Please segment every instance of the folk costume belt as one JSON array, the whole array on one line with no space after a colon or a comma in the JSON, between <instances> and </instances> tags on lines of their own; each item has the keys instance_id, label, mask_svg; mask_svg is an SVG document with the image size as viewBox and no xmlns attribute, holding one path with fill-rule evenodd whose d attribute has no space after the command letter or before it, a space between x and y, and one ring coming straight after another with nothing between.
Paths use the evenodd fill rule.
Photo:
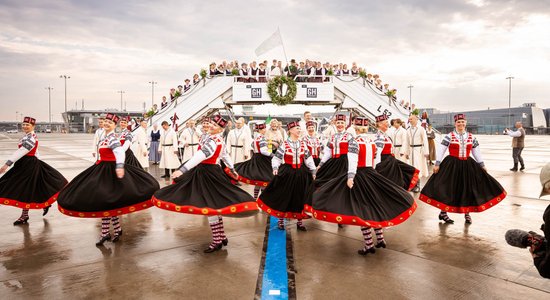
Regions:
<instances>
[{"instance_id":1,"label":"folk costume belt","mask_svg":"<svg viewBox=\"0 0 550 300\"><path fill-rule=\"evenodd\" d=\"M421 144L419 145L410 145L410 147L420 147L424 146Z\"/></svg>"}]
</instances>

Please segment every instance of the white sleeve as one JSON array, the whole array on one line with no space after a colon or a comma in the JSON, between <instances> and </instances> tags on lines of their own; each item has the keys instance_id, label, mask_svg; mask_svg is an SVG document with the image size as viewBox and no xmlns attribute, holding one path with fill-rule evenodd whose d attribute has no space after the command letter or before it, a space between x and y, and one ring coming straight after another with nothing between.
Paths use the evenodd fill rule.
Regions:
<instances>
[{"instance_id":1,"label":"white sleeve","mask_svg":"<svg viewBox=\"0 0 550 300\"><path fill-rule=\"evenodd\" d=\"M332 148L330 145L330 141L329 141L323 151L323 155L320 161L319 166L321 166L332 157Z\"/></svg>"},{"instance_id":2,"label":"white sleeve","mask_svg":"<svg viewBox=\"0 0 550 300\"><path fill-rule=\"evenodd\" d=\"M201 151L197 151L185 164L181 166L179 170L184 173L193 168L199 164L203 161L211 157L215 154L215 150L217 147L215 140L209 139L201 146Z\"/></svg>"},{"instance_id":3,"label":"white sleeve","mask_svg":"<svg viewBox=\"0 0 550 300\"><path fill-rule=\"evenodd\" d=\"M473 141L473 146L471 152L471 153L473 157L480 166L483 167L485 166L481 153L480 149L479 148L479 143L478 141L474 136Z\"/></svg>"},{"instance_id":4,"label":"white sleeve","mask_svg":"<svg viewBox=\"0 0 550 300\"><path fill-rule=\"evenodd\" d=\"M358 159L358 153L350 153L349 151L347 156L348 162L348 179L352 179L355 177L357 169Z\"/></svg>"},{"instance_id":5,"label":"white sleeve","mask_svg":"<svg viewBox=\"0 0 550 300\"><path fill-rule=\"evenodd\" d=\"M260 149L260 153L265 156L271 157L273 154L269 151L267 146L269 145L267 143L264 137L259 143Z\"/></svg>"},{"instance_id":6,"label":"white sleeve","mask_svg":"<svg viewBox=\"0 0 550 300\"><path fill-rule=\"evenodd\" d=\"M316 171L316 167L312 156L310 154L304 161L305 164L313 175L315 175Z\"/></svg>"},{"instance_id":7,"label":"white sleeve","mask_svg":"<svg viewBox=\"0 0 550 300\"><path fill-rule=\"evenodd\" d=\"M116 166L118 168L122 168L124 167L125 157L125 151L123 147L120 146L113 149L112 149L114 156L115 154Z\"/></svg>"},{"instance_id":8,"label":"white sleeve","mask_svg":"<svg viewBox=\"0 0 550 300\"><path fill-rule=\"evenodd\" d=\"M445 154L450 144L450 136L448 135L446 135L442 140L441 144L438 145L438 148L436 152L437 156L436 157L436 161L435 165L438 167L445 156Z\"/></svg>"},{"instance_id":9,"label":"white sleeve","mask_svg":"<svg viewBox=\"0 0 550 300\"><path fill-rule=\"evenodd\" d=\"M226 165L230 170L234 170L234 164L229 154L226 149L228 148L224 146L222 150L221 157L221 159Z\"/></svg>"},{"instance_id":10,"label":"white sleeve","mask_svg":"<svg viewBox=\"0 0 550 300\"><path fill-rule=\"evenodd\" d=\"M476 161L477 163L483 167L485 166L479 147L474 147L471 152L473 157Z\"/></svg>"},{"instance_id":11,"label":"white sleeve","mask_svg":"<svg viewBox=\"0 0 550 300\"><path fill-rule=\"evenodd\" d=\"M96 153L97 151L97 146L99 142L98 132L96 131L94 135L93 142L93 148L92 153Z\"/></svg>"},{"instance_id":12,"label":"white sleeve","mask_svg":"<svg viewBox=\"0 0 550 300\"><path fill-rule=\"evenodd\" d=\"M272 169L274 170L278 170L279 166L283 163L283 159L285 150L284 148L284 144L281 144L274 155L271 162L272 164Z\"/></svg>"},{"instance_id":13,"label":"white sleeve","mask_svg":"<svg viewBox=\"0 0 550 300\"><path fill-rule=\"evenodd\" d=\"M21 147L12 154L8 160L7 159L6 165L10 166L28 153L30 152L30 150L25 148L26 147Z\"/></svg>"},{"instance_id":14,"label":"white sleeve","mask_svg":"<svg viewBox=\"0 0 550 300\"><path fill-rule=\"evenodd\" d=\"M521 137L522 135L522 134L519 130L517 131L508 131L507 134L511 137Z\"/></svg>"},{"instance_id":15,"label":"white sleeve","mask_svg":"<svg viewBox=\"0 0 550 300\"><path fill-rule=\"evenodd\" d=\"M208 158L205 153L206 152L201 151L197 151L186 163L179 168L180 171L184 173L196 166L206 159ZM212 153L210 156L214 155Z\"/></svg>"}]
</instances>

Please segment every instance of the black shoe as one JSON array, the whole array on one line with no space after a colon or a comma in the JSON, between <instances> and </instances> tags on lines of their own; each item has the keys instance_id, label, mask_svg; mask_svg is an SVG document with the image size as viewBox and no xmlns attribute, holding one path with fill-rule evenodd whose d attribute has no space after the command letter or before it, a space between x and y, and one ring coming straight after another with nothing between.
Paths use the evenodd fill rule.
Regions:
<instances>
[{"instance_id":1,"label":"black shoe","mask_svg":"<svg viewBox=\"0 0 550 300\"><path fill-rule=\"evenodd\" d=\"M338 224L338 228L340 229L344 228L344 225L342 224Z\"/></svg>"},{"instance_id":2,"label":"black shoe","mask_svg":"<svg viewBox=\"0 0 550 300\"><path fill-rule=\"evenodd\" d=\"M115 243L119 241L122 234L122 231L119 232L114 234L114 236L112 240L110 241L114 243Z\"/></svg>"},{"instance_id":3,"label":"black shoe","mask_svg":"<svg viewBox=\"0 0 550 300\"><path fill-rule=\"evenodd\" d=\"M46 206L48 207L44 207L43 210L43 216L44 216L48 213L51 206Z\"/></svg>"},{"instance_id":4,"label":"black shoe","mask_svg":"<svg viewBox=\"0 0 550 300\"><path fill-rule=\"evenodd\" d=\"M369 253L375 254L374 253L377 251L373 248L375 247L372 247L368 249L364 248L357 251L358 253L359 254L364 256L368 254Z\"/></svg>"},{"instance_id":5,"label":"black shoe","mask_svg":"<svg viewBox=\"0 0 550 300\"><path fill-rule=\"evenodd\" d=\"M220 250L222 247L222 243L217 244L211 243L208 248L203 251L205 253L211 253Z\"/></svg>"},{"instance_id":6,"label":"black shoe","mask_svg":"<svg viewBox=\"0 0 550 300\"><path fill-rule=\"evenodd\" d=\"M445 223L450 224L454 224L454 220L450 219L447 214L439 214L439 220L443 220Z\"/></svg>"},{"instance_id":7,"label":"black shoe","mask_svg":"<svg viewBox=\"0 0 550 300\"><path fill-rule=\"evenodd\" d=\"M510 171L517 172L518 171L517 167L513 167L515 168L511 168Z\"/></svg>"},{"instance_id":8,"label":"black shoe","mask_svg":"<svg viewBox=\"0 0 550 300\"><path fill-rule=\"evenodd\" d=\"M307 228L303 225L298 225L297 223L297 230L300 231L307 231Z\"/></svg>"},{"instance_id":9,"label":"black shoe","mask_svg":"<svg viewBox=\"0 0 550 300\"><path fill-rule=\"evenodd\" d=\"M466 214L465 217L465 223L468 224L472 224L472 219L470 215L468 214Z\"/></svg>"},{"instance_id":10,"label":"black shoe","mask_svg":"<svg viewBox=\"0 0 550 300\"><path fill-rule=\"evenodd\" d=\"M522 167L518 170L522 171L525 170L525 166L521 166Z\"/></svg>"},{"instance_id":11,"label":"black shoe","mask_svg":"<svg viewBox=\"0 0 550 300\"><path fill-rule=\"evenodd\" d=\"M226 238L222 240L222 242L223 246L227 246L228 244L228 239Z\"/></svg>"},{"instance_id":12,"label":"black shoe","mask_svg":"<svg viewBox=\"0 0 550 300\"><path fill-rule=\"evenodd\" d=\"M109 234L106 235L101 237L99 241L97 243L96 241L96 246L101 246L103 245L105 241L111 241L111 235Z\"/></svg>"},{"instance_id":13,"label":"black shoe","mask_svg":"<svg viewBox=\"0 0 550 300\"><path fill-rule=\"evenodd\" d=\"M377 242L376 246L374 247L379 248L386 248L386 244L384 240Z\"/></svg>"},{"instance_id":14,"label":"black shoe","mask_svg":"<svg viewBox=\"0 0 550 300\"><path fill-rule=\"evenodd\" d=\"M168 178L171 176L167 175L164 175L160 176L160 178Z\"/></svg>"},{"instance_id":15,"label":"black shoe","mask_svg":"<svg viewBox=\"0 0 550 300\"><path fill-rule=\"evenodd\" d=\"M15 220L13 224L14 226L23 224L27 224L29 219L29 217L22 217L18 218L16 221Z\"/></svg>"}]
</instances>

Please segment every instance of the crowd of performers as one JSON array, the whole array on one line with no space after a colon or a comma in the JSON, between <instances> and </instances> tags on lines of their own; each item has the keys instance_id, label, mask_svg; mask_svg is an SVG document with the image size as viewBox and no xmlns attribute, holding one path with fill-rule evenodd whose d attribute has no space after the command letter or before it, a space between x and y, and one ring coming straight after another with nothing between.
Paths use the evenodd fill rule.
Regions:
<instances>
[{"instance_id":1,"label":"crowd of performers","mask_svg":"<svg viewBox=\"0 0 550 300\"><path fill-rule=\"evenodd\" d=\"M244 148L242 136L250 133L239 131L227 145L222 135L228 121L218 114L201 120L201 134L194 137L187 143L193 150L184 152L182 165L178 160L177 138L168 135L156 136L156 143L162 158L151 156L146 146L139 143L147 136L146 130L131 132L127 130L127 119L108 113L94 138L96 162L68 183L62 175L37 157L38 139L34 131L35 119L26 116L23 123L25 135L20 141L18 149L0 169L0 174L7 172L0 179L0 203L17 207L24 211L13 225L28 223L30 209L42 209L44 215L56 200L59 211L67 216L79 218L98 218L102 220L101 234L96 245L101 246L107 241L116 242L121 239L122 232L120 216L153 207L179 213L207 216L212 232L212 242L203 252L210 253L228 245L222 217L246 217L262 211L278 219L278 229L285 230L285 220L296 220L297 230L307 231L302 220L310 218L342 225L359 226L365 243L358 253L364 255L375 252L375 248L386 248L384 228L401 224L415 212L417 205L411 192L419 191L419 199L439 210L439 219L447 223L454 223L447 213L463 213L467 224L473 223L470 213L481 212L496 205L506 197L506 192L498 182L486 172L477 139L466 130L466 115L455 114L455 130L443 137L431 176L420 191L419 177L428 176L426 132L415 117L409 119L410 128L402 129L400 120L392 120L393 130L386 115L377 116L375 124L362 117L354 118L351 127L347 116L336 113L333 130L327 139L316 133L317 124L311 119L286 123L286 139L275 139L264 124L257 124L252 142ZM157 180L144 169L139 160L159 162L173 182L161 189ZM239 187L238 182L255 186L253 196ZM368 132L371 127L377 128L373 138ZM130 147L131 143L138 144L133 152ZM244 131L243 127L237 123L237 128ZM162 127L171 127L167 122Z\"/></svg>"}]
</instances>

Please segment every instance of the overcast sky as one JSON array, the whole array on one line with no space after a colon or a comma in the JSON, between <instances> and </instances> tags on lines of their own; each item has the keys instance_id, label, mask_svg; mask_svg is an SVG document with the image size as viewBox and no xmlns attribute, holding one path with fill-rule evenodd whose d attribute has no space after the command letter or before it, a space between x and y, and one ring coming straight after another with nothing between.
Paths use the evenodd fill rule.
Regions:
<instances>
[{"instance_id":1,"label":"overcast sky","mask_svg":"<svg viewBox=\"0 0 550 300\"><path fill-rule=\"evenodd\" d=\"M536 102L539 107L550 108L550 18L550 0L498 1L468 0L304 1L275 0L265 1L55 1L0 1L0 120L15 120L16 111L45 120L48 116L48 86L52 86L52 112L54 120L61 120L60 114L64 109L64 87L59 75L68 74L68 108L74 108L77 100L79 109L83 98L86 109L120 108L120 89L130 110L138 110L151 103L151 79L158 82L155 91L156 102L170 90L213 61L220 62L225 59L244 61L283 58L282 49L276 49L260 58L255 57L253 50L279 26L289 58L351 63L355 61L369 72L379 73L383 81L398 89L398 99L409 99L408 85L413 84L412 101L423 107L437 107L444 110L465 110L508 107L508 82L505 78L510 75L515 77L512 84L512 106L518 106L525 102Z\"/></svg>"}]
</instances>

